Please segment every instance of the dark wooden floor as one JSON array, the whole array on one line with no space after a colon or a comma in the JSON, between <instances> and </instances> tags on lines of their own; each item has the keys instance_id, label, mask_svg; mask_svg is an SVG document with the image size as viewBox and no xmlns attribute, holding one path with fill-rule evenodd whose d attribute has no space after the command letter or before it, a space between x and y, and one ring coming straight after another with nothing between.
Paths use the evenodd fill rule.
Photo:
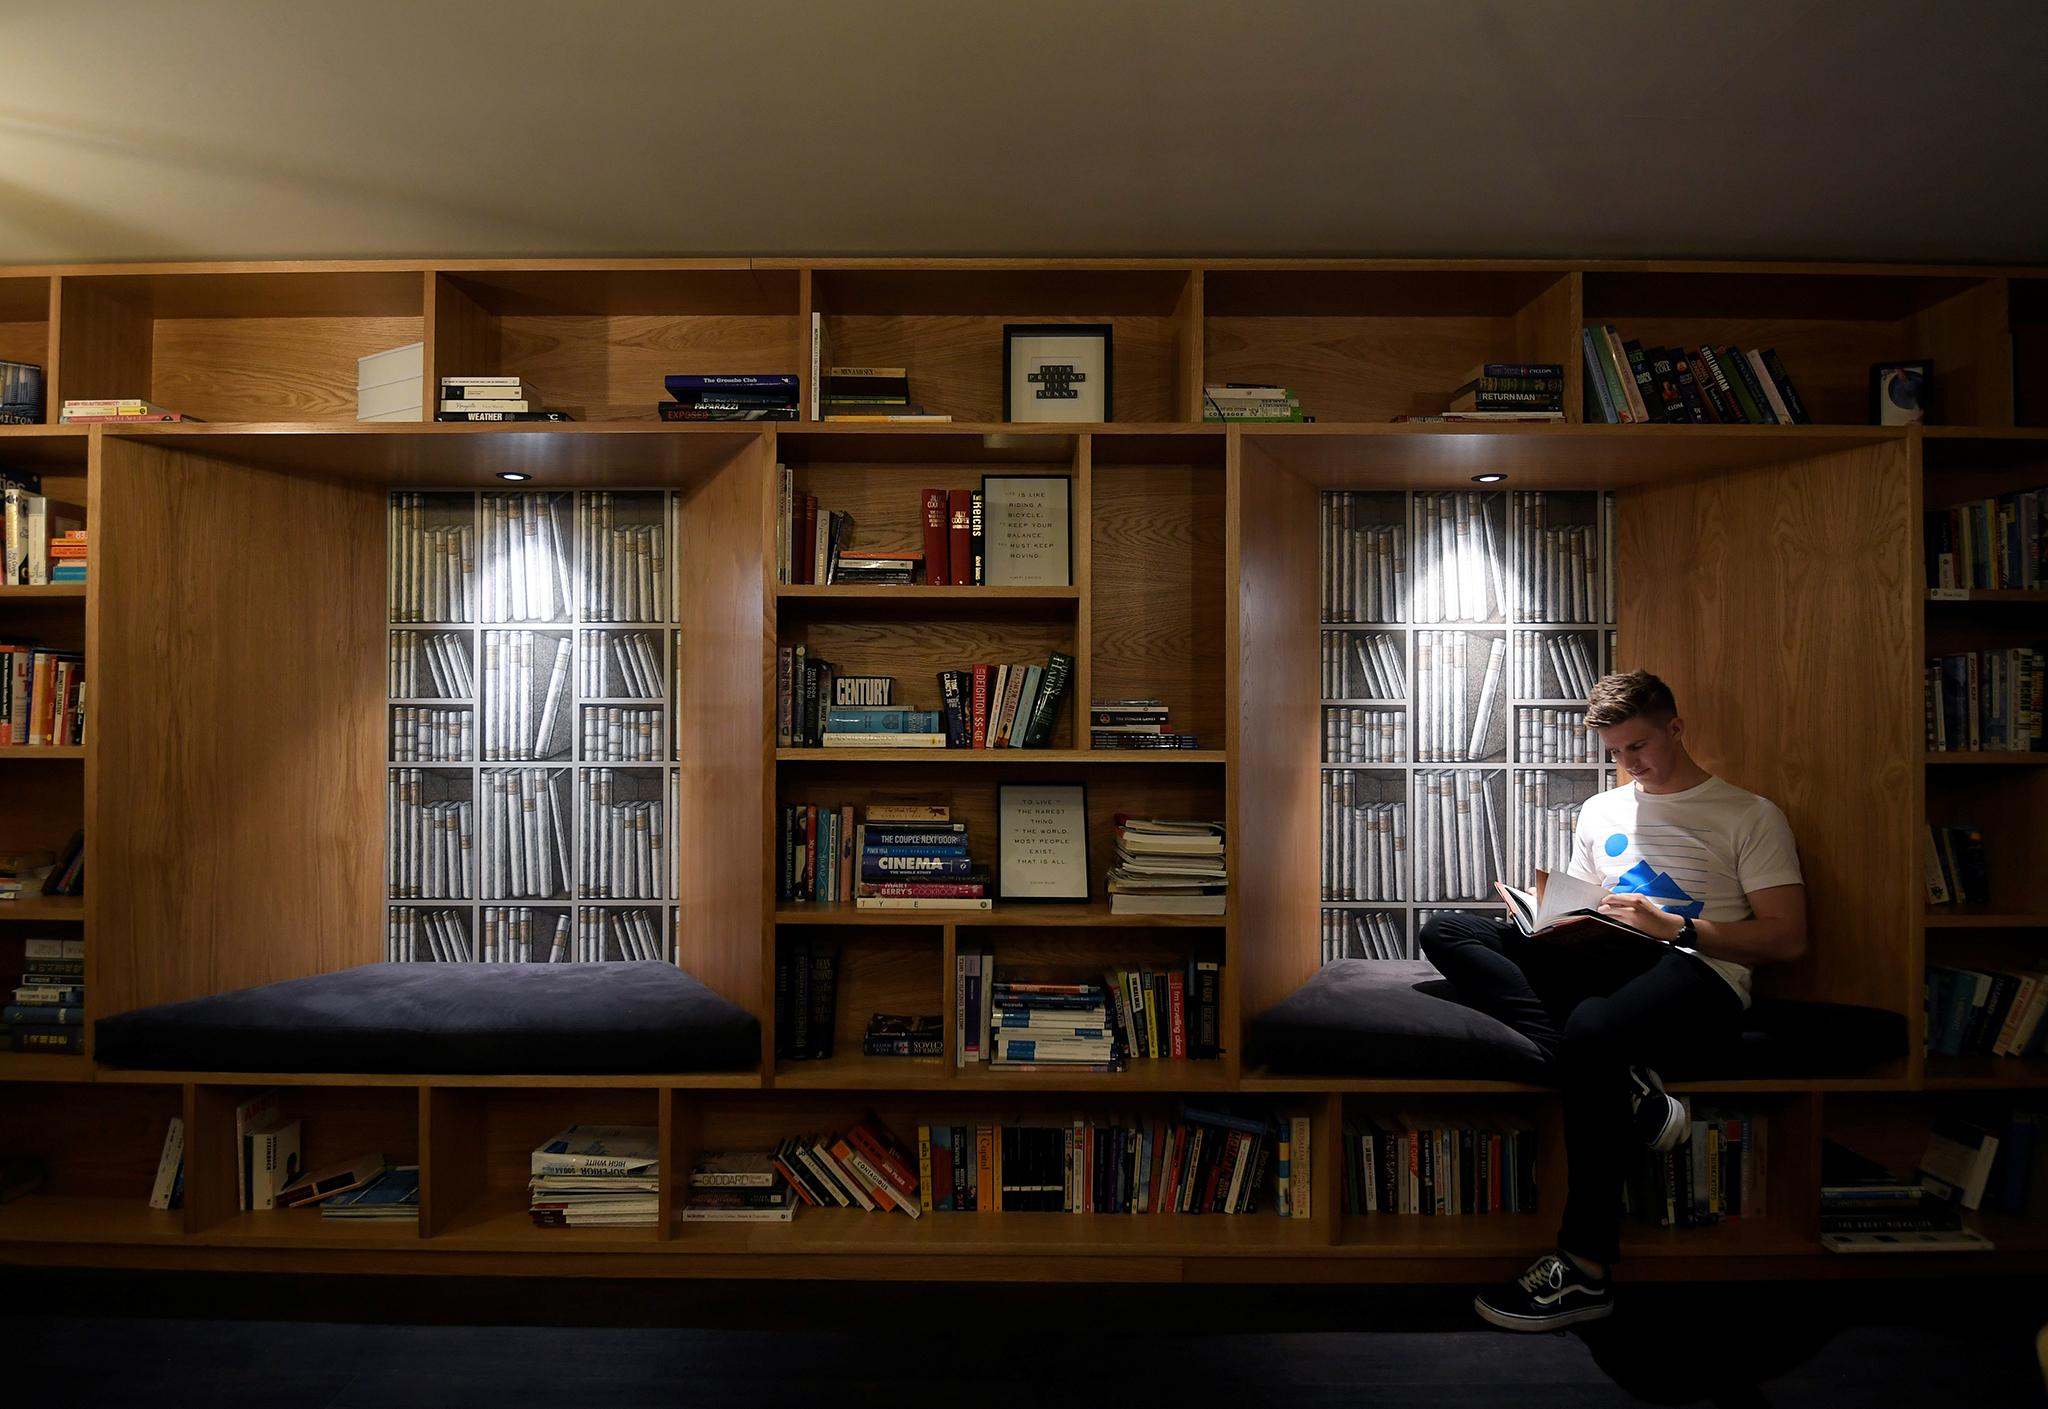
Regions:
<instances>
[{"instance_id":1,"label":"dark wooden floor","mask_svg":"<svg viewBox=\"0 0 2048 1409\"><path fill-rule=\"evenodd\" d=\"M290 1409L575 1405L604 1409L881 1405L1155 1404L1168 1394L1198 1405L1604 1406L1622 1404L1827 1406L2044 1405L2032 1338L2048 1315L2048 1287L1921 1285L1630 1288L1614 1319L1579 1334L1510 1337L1471 1318L1468 1289L1276 1289L1222 1293L1190 1288L898 1287L837 1284L652 1285L569 1281L287 1279L0 1271L0 1381L17 1404Z\"/></svg>"}]
</instances>

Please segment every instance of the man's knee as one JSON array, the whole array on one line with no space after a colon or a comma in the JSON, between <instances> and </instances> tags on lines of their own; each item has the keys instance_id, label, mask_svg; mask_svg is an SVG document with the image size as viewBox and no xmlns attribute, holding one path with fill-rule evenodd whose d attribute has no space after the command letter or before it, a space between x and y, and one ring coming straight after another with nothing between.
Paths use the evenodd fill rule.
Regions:
<instances>
[{"instance_id":1,"label":"man's knee","mask_svg":"<svg viewBox=\"0 0 2048 1409\"><path fill-rule=\"evenodd\" d=\"M1568 1016L1562 1031L1562 1039L1557 1055L1559 1061L1568 1065L1600 1065L1627 1061L1629 1056L1627 1034L1611 999L1601 997L1590 997L1580 1002Z\"/></svg>"},{"instance_id":2,"label":"man's knee","mask_svg":"<svg viewBox=\"0 0 2048 1409\"><path fill-rule=\"evenodd\" d=\"M1431 917L1419 930L1419 947L1424 956L1440 968L1439 955L1450 949L1469 944L1481 942L1472 925L1472 917L1458 914L1439 914Z\"/></svg>"}]
</instances>

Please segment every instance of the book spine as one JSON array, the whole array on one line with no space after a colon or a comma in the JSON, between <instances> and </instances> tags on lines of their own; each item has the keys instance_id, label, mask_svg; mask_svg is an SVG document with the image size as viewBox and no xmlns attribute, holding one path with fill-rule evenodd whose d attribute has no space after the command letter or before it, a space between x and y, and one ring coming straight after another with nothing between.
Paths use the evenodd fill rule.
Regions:
<instances>
[{"instance_id":1,"label":"book spine","mask_svg":"<svg viewBox=\"0 0 2048 1409\"><path fill-rule=\"evenodd\" d=\"M922 491L925 579L928 585L948 585L951 581L949 565L949 512L947 491L933 488Z\"/></svg>"},{"instance_id":2,"label":"book spine","mask_svg":"<svg viewBox=\"0 0 2048 1409\"><path fill-rule=\"evenodd\" d=\"M1642 408L1640 419L1652 422L1664 421L1662 401L1652 377L1646 352L1638 341L1631 339L1623 342L1622 347L1630 382L1632 405Z\"/></svg>"},{"instance_id":3,"label":"book spine","mask_svg":"<svg viewBox=\"0 0 2048 1409\"><path fill-rule=\"evenodd\" d=\"M1764 363L1794 423L1801 424L1811 424L1812 419L1798 394L1775 349L1767 348L1761 353Z\"/></svg>"},{"instance_id":4,"label":"book spine","mask_svg":"<svg viewBox=\"0 0 2048 1409\"><path fill-rule=\"evenodd\" d=\"M973 570L974 554L974 494L970 489L950 490L948 497L948 581L950 585L979 585Z\"/></svg>"}]
</instances>

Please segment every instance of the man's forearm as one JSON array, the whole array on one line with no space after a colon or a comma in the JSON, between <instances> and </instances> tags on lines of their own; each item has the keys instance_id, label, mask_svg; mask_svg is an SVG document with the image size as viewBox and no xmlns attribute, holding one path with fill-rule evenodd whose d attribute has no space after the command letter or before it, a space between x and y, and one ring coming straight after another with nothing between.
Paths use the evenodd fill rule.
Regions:
<instances>
[{"instance_id":1,"label":"man's forearm","mask_svg":"<svg viewBox=\"0 0 2048 1409\"><path fill-rule=\"evenodd\" d=\"M1746 965L1784 961L1797 958L1804 948L1803 927L1798 929L1782 920L1753 919L1744 921L1715 922L1702 919L1695 921L1696 940L1693 947L1709 957Z\"/></svg>"}]
</instances>

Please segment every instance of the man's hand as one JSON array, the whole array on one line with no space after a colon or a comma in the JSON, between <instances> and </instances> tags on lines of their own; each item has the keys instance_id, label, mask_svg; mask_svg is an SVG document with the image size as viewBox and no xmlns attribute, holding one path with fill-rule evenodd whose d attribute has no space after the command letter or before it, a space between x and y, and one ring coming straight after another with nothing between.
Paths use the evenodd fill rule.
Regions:
<instances>
[{"instance_id":1,"label":"man's hand","mask_svg":"<svg viewBox=\"0 0 2048 1409\"><path fill-rule=\"evenodd\" d=\"M1602 897L1598 908L1602 914L1667 943L1676 939L1683 927L1683 918L1665 910L1648 897L1642 894L1609 892Z\"/></svg>"}]
</instances>

